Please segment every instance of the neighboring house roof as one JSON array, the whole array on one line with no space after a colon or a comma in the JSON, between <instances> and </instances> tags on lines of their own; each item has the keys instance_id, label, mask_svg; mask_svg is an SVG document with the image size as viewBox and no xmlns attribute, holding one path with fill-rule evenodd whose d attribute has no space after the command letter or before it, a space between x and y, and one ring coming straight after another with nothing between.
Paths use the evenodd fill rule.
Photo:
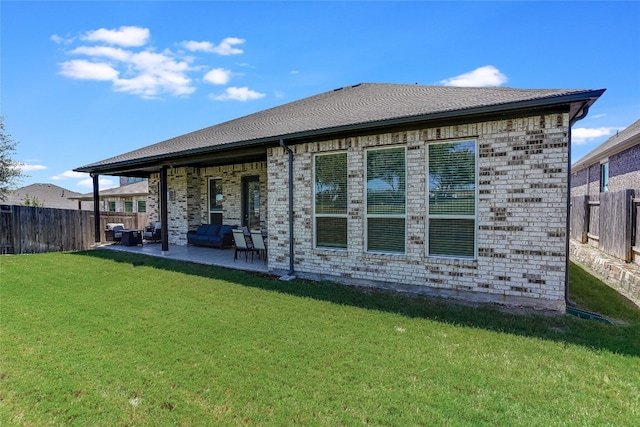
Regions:
<instances>
[{"instance_id":1,"label":"neighboring house roof","mask_svg":"<svg viewBox=\"0 0 640 427\"><path fill-rule=\"evenodd\" d=\"M312 137L327 136L353 131L369 130L391 126L480 115L499 114L516 110L547 108L551 106L570 106L572 119L580 117L605 90L547 89L516 89L499 87L475 88L365 83L326 92L183 135L152 145L78 168L82 172L122 174L145 165L156 167L163 162L180 157L207 154L240 148L259 147L276 143L281 138L288 141Z\"/></svg>"},{"instance_id":2,"label":"neighboring house roof","mask_svg":"<svg viewBox=\"0 0 640 427\"><path fill-rule=\"evenodd\" d=\"M41 183L36 183L18 189L9 193L7 199L0 204L15 205L23 205L27 199L34 200L40 203L44 207L48 208L67 209L78 209L78 202L72 198L82 194L71 191L53 184Z\"/></svg>"},{"instance_id":3,"label":"neighboring house roof","mask_svg":"<svg viewBox=\"0 0 640 427\"><path fill-rule=\"evenodd\" d=\"M598 163L602 160L626 150L636 145L640 144L640 119L623 130L611 137L587 154L573 164L571 172L576 173L594 164Z\"/></svg>"},{"instance_id":4,"label":"neighboring house roof","mask_svg":"<svg viewBox=\"0 0 640 427\"><path fill-rule=\"evenodd\" d=\"M103 190L99 192L100 198L132 197L137 196L148 196L148 181L143 181ZM93 193L88 193L86 194L77 194L79 195L73 198L84 201L89 201L93 200Z\"/></svg>"}]
</instances>

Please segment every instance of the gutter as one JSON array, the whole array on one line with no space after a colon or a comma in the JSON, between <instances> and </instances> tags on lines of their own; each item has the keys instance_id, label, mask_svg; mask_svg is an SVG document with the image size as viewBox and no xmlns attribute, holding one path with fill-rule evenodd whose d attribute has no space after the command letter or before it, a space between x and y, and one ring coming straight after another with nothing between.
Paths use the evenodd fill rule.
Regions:
<instances>
[{"instance_id":1,"label":"gutter","mask_svg":"<svg viewBox=\"0 0 640 427\"><path fill-rule=\"evenodd\" d=\"M288 186L288 207L289 229L289 270L286 276L281 277L281 280L290 280L294 278L294 242L293 211L293 151L285 144L282 138L279 140L279 144L288 154L288 169L289 173Z\"/></svg>"},{"instance_id":2,"label":"gutter","mask_svg":"<svg viewBox=\"0 0 640 427\"><path fill-rule=\"evenodd\" d=\"M579 113L570 120L568 132L568 160L567 181L566 220L565 243L566 262L565 269L565 304L572 308L576 307L577 303L569 299L569 279L570 257L570 240L571 214L571 178L572 174L571 167L572 126L578 121L586 117L588 113L591 103L585 102L579 111Z\"/></svg>"}]
</instances>

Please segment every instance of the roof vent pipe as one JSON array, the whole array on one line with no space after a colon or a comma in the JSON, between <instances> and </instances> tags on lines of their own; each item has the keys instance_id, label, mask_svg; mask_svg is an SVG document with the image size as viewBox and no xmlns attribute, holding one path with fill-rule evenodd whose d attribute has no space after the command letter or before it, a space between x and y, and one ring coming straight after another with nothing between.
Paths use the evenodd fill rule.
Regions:
<instances>
[{"instance_id":1,"label":"roof vent pipe","mask_svg":"<svg viewBox=\"0 0 640 427\"><path fill-rule=\"evenodd\" d=\"M289 271L286 276L282 277L281 280L290 280L296 277L293 276L294 270L294 238L293 215L293 152L289 147L285 145L284 140L280 138L279 142L280 146L288 153L288 167L289 175L288 190L289 194L288 199L289 234Z\"/></svg>"}]
</instances>

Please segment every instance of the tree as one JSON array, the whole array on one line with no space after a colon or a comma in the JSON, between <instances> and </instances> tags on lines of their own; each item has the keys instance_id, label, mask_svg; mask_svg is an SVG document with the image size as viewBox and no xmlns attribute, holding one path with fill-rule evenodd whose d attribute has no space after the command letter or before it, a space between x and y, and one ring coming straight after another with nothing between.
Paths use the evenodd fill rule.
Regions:
<instances>
[{"instance_id":1,"label":"tree","mask_svg":"<svg viewBox=\"0 0 640 427\"><path fill-rule=\"evenodd\" d=\"M44 203L39 200L36 196L31 196L27 194L23 203L21 204L24 206L40 207L44 207Z\"/></svg>"},{"instance_id":2,"label":"tree","mask_svg":"<svg viewBox=\"0 0 640 427\"><path fill-rule=\"evenodd\" d=\"M8 193L12 190L23 175L21 170L18 166L18 163L11 158L16 149L17 144L5 130L4 125L4 118L0 115L0 202L6 199Z\"/></svg>"}]
</instances>

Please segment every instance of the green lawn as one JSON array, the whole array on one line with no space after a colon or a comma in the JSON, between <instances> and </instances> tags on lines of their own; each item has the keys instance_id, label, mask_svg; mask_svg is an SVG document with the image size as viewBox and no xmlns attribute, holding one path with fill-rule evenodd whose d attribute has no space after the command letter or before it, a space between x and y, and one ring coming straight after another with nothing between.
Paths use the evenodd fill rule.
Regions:
<instances>
[{"instance_id":1,"label":"green lawn","mask_svg":"<svg viewBox=\"0 0 640 427\"><path fill-rule=\"evenodd\" d=\"M512 425L541 426L632 426L640 420L640 314L621 303L602 306L601 313L616 319L614 325L567 316L523 315L504 313L490 307L474 308L429 299L404 297L303 281L282 282L266 277L204 266L107 251L0 257L0 426L46 426L283 425L478 426ZM583 293L575 282L604 286L573 267L571 289ZM594 297L571 296L588 310Z\"/></svg>"}]
</instances>

